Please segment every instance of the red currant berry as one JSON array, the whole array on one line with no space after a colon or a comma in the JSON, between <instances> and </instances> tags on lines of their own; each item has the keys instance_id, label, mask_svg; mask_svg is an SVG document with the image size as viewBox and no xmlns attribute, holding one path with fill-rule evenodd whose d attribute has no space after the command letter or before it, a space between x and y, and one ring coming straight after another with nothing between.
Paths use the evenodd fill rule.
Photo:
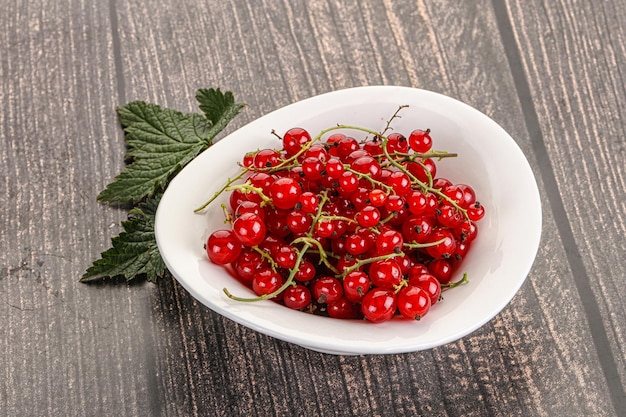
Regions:
<instances>
[{"instance_id":1,"label":"red currant berry","mask_svg":"<svg viewBox=\"0 0 626 417\"><path fill-rule=\"evenodd\" d=\"M310 281L314 278L316 274L316 270L315 266L311 262L304 260L298 265L298 270L293 278L299 282L305 282Z\"/></svg>"},{"instance_id":2,"label":"red currant berry","mask_svg":"<svg viewBox=\"0 0 626 417\"><path fill-rule=\"evenodd\" d=\"M311 146L306 150L302 156L302 160L310 157L318 159L323 164L329 159L329 155L324 144L318 143Z\"/></svg>"},{"instance_id":3,"label":"red currant berry","mask_svg":"<svg viewBox=\"0 0 626 417\"><path fill-rule=\"evenodd\" d=\"M409 281L415 278L425 274L429 274L430 272L426 265L422 263L416 263L412 265L407 274Z\"/></svg>"},{"instance_id":4,"label":"red currant berry","mask_svg":"<svg viewBox=\"0 0 626 417\"><path fill-rule=\"evenodd\" d=\"M289 308L296 310L300 310L304 309L310 305L311 301L311 294L309 289L305 286L301 284L296 284L298 285L288 287L283 293L283 301L285 305Z\"/></svg>"},{"instance_id":5,"label":"red currant berry","mask_svg":"<svg viewBox=\"0 0 626 417\"><path fill-rule=\"evenodd\" d=\"M428 203L426 195L422 191L416 190L412 190L406 197L406 201L408 205L408 208L411 213L416 215L424 213L428 207Z\"/></svg>"},{"instance_id":6,"label":"red currant berry","mask_svg":"<svg viewBox=\"0 0 626 417\"><path fill-rule=\"evenodd\" d=\"M376 226L379 222L381 218L380 212L376 207L372 206L365 206L356 214L356 219L361 227L368 228Z\"/></svg>"},{"instance_id":7,"label":"red currant berry","mask_svg":"<svg viewBox=\"0 0 626 417\"><path fill-rule=\"evenodd\" d=\"M372 283L377 287L389 289L392 289L401 282L403 277L401 268L396 261L392 259L375 261L370 264L368 275Z\"/></svg>"},{"instance_id":8,"label":"red currant berry","mask_svg":"<svg viewBox=\"0 0 626 417\"><path fill-rule=\"evenodd\" d=\"M314 282L312 291L314 299L319 303L331 303L336 301L340 299L343 295L343 288L341 282L337 278L326 276L327 277L322 277Z\"/></svg>"},{"instance_id":9,"label":"red currant berry","mask_svg":"<svg viewBox=\"0 0 626 417\"><path fill-rule=\"evenodd\" d=\"M310 216L302 210L289 211L286 217L286 222L288 227L293 233L298 234L305 233L310 230L313 220L311 216Z\"/></svg>"},{"instance_id":10,"label":"red currant berry","mask_svg":"<svg viewBox=\"0 0 626 417\"><path fill-rule=\"evenodd\" d=\"M343 280L343 289L345 298L352 302L360 302L363 298L370 288L370 280L367 274L361 271L353 271L346 275Z\"/></svg>"},{"instance_id":11,"label":"red currant berry","mask_svg":"<svg viewBox=\"0 0 626 417\"><path fill-rule=\"evenodd\" d=\"M320 159L315 157L306 157L301 164L303 172L306 178L312 181L318 181L322 176L322 172L324 169L324 165Z\"/></svg>"},{"instance_id":12,"label":"red currant berry","mask_svg":"<svg viewBox=\"0 0 626 417\"><path fill-rule=\"evenodd\" d=\"M361 310L365 318L371 322L378 323L389 320L395 315L397 304L396 294L391 290L380 288L374 288L365 295L361 303Z\"/></svg>"},{"instance_id":13,"label":"red currant berry","mask_svg":"<svg viewBox=\"0 0 626 417\"><path fill-rule=\"evenodd\" d=\"M407 153L409 148L409 144L405 136L399 133L395 132L390 134L387 138L386 149L389 154L398 153Z\"/></svg>"},{"instance_id":14,"label":"red currant berry","mask_svg":"<svg viewBox=\"0 0 626 417\"><path fill-rule=\"evenodd\" d=\"M429 151L432 147L432 139L430 135L430 129L424 130L417 129L410 133L408 141L410 148L414 151L418 153L425 153Z\"/></svg>"},{"instance_id":15,"label":"red currant berry","mask_svg":"<svg viewBox=\"0 0 626 417\"><path fill-rule=\"evenodd\" d=\"M269 189L271 185L275 180L274 176L271 175L264 172L256 172L249 177L248 180L252 186L256 187L261 189L264 194L269 194Z\"/></svg>"},{"instance_id":16,"label":"red currant berry","mask_svg":"<svg viewBox=\"0 0 626 417\"><path fill-rule=\"evenodd\" d=\"M404 240L401 233L393 229L385 231L378 235L376 239L376 247L378 254L383 255L393 253L399 253L402 251Z\"/></svg>"},{"instance_id":17,"label":"red currant berry","mask_svg":"<svg viewBox=\"0 0 626 417\"><path fill-rule=\"evenodd\" d=\"M251 201L242 201L237 207L235 211L235 217L239 217L245 213L251 213L255 214L264 220L265 216L265 211L261 208L259 203Z\"/></svg>"},{"instance_id":18,"label":"red currant berry","mask_svg":"<svg viewBox=\"0 0 626 417\"><path fill-rule=\"evenodd\" d=\"M259 253L246 248L244 248L239 256L235 261L233 265L240 280L247 284L251 284L252 280L259 270L261 268L266 268L267 266Z\"/></svg>"},{"instance_id":19,"label":"red currant berry","mask_svg":"<svg viewBox=\"0 0 626 417\"><path fill-rule=\"evenodd\" d=\"M386 182L386 184L393 188L394 192L399 196L405 196L411 189L411 181L409 177L405 172L399 171L393 171L390 175Z\"/></svg>"},{"instance_id":20,"label":"red currant berry","mask_svg":"<svg viewBox=\"0 0 626 417\"><path fill-rule=\"evenodd\" d=\"M275 150L271 149L264 149L257 152L254 158L254 162L253 163L254 167L259 168L259 169L272 167L278 165L280 162L280 155Z\"/></svg>"},{"instance_id":21,"label":"red currant berry","mask_svg":"<svg viewBox=\"0 0 626 417\"><path fill-rule=\"evenodd\" d=\"M463 242L470 242L475 239L478 233L478 229L476 224L472 221L464 221L453 230L458 241Z\"/></svg>"},{"instance_id":22,"label":"red currant berry","mask_svg":"<svg viewBox=\"0 0 626 417\"><path fill-rule=\"evenodd\" d=\"M447 180L449 179L439 177L439 178L434 179L432 187L435 189L442 190L448 187L453 185L451 181Z\"/></svg>"},{"instance_id":23,"label":"red currant berry","mask_svg":"<svg viewBox=\"0 0 626 417\"><path fill-rule=\"evenodd\" d=\"M292 156L296 154L301 150L303 145L311 141L310 134L305 130L301 128L292 128L285 133L283 137L283 148L286 152L288 156Z\"/></svg>"},{"instance_id":24,"label":"red currant berry","mask_svg":"<svg viewBox=\"0 0 626 417\"><path fill-rule=\"evenodd\" d=\"M324 238L328 238L332 236L335 228L335 224L333 221L329 220L322 219L316 223L315 228L315 232L314 230L315 235Z\"/></svg>"},{"instance_id":25,"label":"red currant berry","mask_svg":"<svg viewBox=\"0 0 626 417\"><path fill-rule=\"evenodd\" d=\"M287 217L287 212L285 211L272 208L266 208L266 215L265 215L267 231L273 235L280 237L286 237L291 231L288 224Z\"/></svg>"},{"instance_id":26,"label":"red currant berry","mask_svg":"<svg viewBox=\"0 0 626 417\"><path fill-rule=\"evenodd\" d=\"M372 245L364 235L357 232L353 234L347 235L345 242L345 248L348 253L352 255L357 256L366 253L370 249Z\"/></svg>"},{"instance_id":27,"label":"red currant berry","mask_svg":"<svg viewBox=\"0 0 626 417\"><path fill-rule=\"evenodd\" d=\"M360 147L357 140L351 137L344 137L337 142L337 155L343 160L354 151L359 149Z\"/></svg>"},{"instance_id":28,"label":"red currant berry","mask_svg":"<svg viewBox=\"0 0 626 417\"><path fill-rule=\"evenodd\" d=\"M297 204L302 193L301 187L296 180L286 177L279 178L272 183L269 190L269 195L273 203L277 208L284 209L291 209Z\"/></svg>"},{"instance_id":29,"label":"red currant berry","mask_svg":"<svg viewBox=\"0 0 626 417\"><path fill-rule=\"evenodd\" d=\"M343 196L349 196L356 191L359 186L359 182L357 176L353 173L348 171L343 173L339 179L339 183L338 192Z\"/></svg>"},{"instance_id":30,"label":"red currant berry","mask_svg":"<svg viewBox=\"0 0 626 417\"><path fill-rule=\"evenodd\" d=\"M252 288L255 293L260 296L271 294L278 290L283 284L284 280L280 274L270 268L266 268L259 271L254 277L252 281Z\"/></svg>"},{"instance_id":31,"label":"red currant berry","mask_svg":"<svg viewBox=\"0 0 626 417\"><path fill-rule=\"evenodd\" d=\"M356 319L360 317L360 309L358 304L351 302L343 297L338 300L327 305L327 311L329 316L333 318L342 319Z\"/></svg>"},{"instance_id":32,"label":"red currant berry","mask_svg":"<svg viewBox=\"0 0 626 417\"><path fill-rule=\"evenodd\" d=\"M431 274L442 284L447 284L451 281L453 269L451 264L448 260L444 259L436 259L428 264L428 269Z\"/></svg>"},{"instance_id":33,"label":"red currant berry","mask_svg":"<svg viewBox=\"0 0 626 417\"><path fill-rule=\"evenodd\" d=\"M433 223L429 218L421 216L411 216L401 226L402 233L404 240L408 242L423 243L427 241L433 228Z\"/></svg>"},{"instance_id":34,"label":"red currant berry","mask_svg":"<svg viewBox=\"0 0 626 417\"><path fill-rule=\"evenodd\" d=\"M279 246L273 255L275 263L281 268L288 269L292 268L296 265L297 255L296 249L288 245L279 245Z\"/></svg>"},{"instance_id":35,"label":"red currant berry","mask_svg":"<svg viewBox=\"0 0 626 417\"><path fill-rule=\"evenodd\" d=\"M369 192L369 199L371 203L372 206L377 207L382 207L387 199L388 196L386 192L380 189L374 189Z\"/></svg>"},{"instance_id":36,"label":"red currant berry","mask_svg":"<svg viewBox=\"0 0 626 417\"><path fill-rule=\"evenodd\" d=\"M470 220L475 221L477 221L483 218L485 214L485 211L484 206L482 206L479 202L475 202L475 203L469 206L467 210L467 214Z\"/></svg>"},{"instance_id":37,"label":"red currant berry","mask_svg":"<svg viewBox=\"0 0 626 417\"><path fill-rule=\"evenodd\" d=\"M434 245L426 247L427 253L434 258L450 258L454 253L456 249L456 243L453 233L447 229L435 228L428 239L431 243L440 242Z\"/></svg>"},{"instance_id":38,"label":"red currant berry","mask_svg":"<svg viewBox=\"0 0 626 417\"><path fill-rule=\"evenodd\" d=\"M255 246L261 243L265 237L267 229L265 224L258 215L251 213L244 213L233 222L232 230L238 241L245 246Z\"/></svg>"},{"instance_id":39,"label":"red currant berry","mask_svg":"<svg viewBox=\"0 0 626 417\"><path fill-rule=\"evenodd\" d=\"M378 179L381 174L381 167L377 160L370 156L363 156L353 161L350 165L351 169L359 173L369 175L373 179Z\"/></svg>"},{"instance_id":40,"label":"red currant berry","mask_svg":"<svg viewBox=\"0 0 626 417\"><path fill-rule=\"evenodd\" d=\"M367 140L363 145L363 149L367 151L370 155L375 156L383 155L382 143L378 138L374 138L374 139Z\"/></svg>"},{"instance_id":41,"label":"red currant berry","mask_svg":"<svg viewBox=\"0 0 626 417\"><path fill-rule=\"evenodd\" d=\"M427 314L431 306L431 302L429 294L425 291L422 288L410 285L401 289L397 297L397 307L402 316L409 319L419 320Z\"/></svg>"},{"instance_id":42,"label":"red currant berry","mask_svg":"<svg viewBox=\"0 0 626 417\"><path fill-rule=\"evenodd\" d=\"M207 240L206 251L209 258L214 264L223 265L234 262L239 256L242 250L242 246L231 230L219 230L212 233Z\"/></svg>"},{"instance_id":43,"label":"red currant berry","mask_svg":"<svg viewBox=\"0 0 626 417\"><path fill-rule=\"evenodd\" d=\"M343 174L345 170L344 166L342 161L336 158L330 158L327 163L325 168L327 176L332 179L336 180L340 178Z\"/></svg>"},{"instance_id":44,"label":"red currant berry","mask_svg":"<svg viewBox=\"0 0 626 417\"><path fill-rule=\"evenodd\" d=\"M454 228L460 225L463 221L463 217L462 213L458 211L455 207L445 204L441 204L436 211L436 218L440 225L450 228Z\"/></svg>"},{"instance_id":45,"label":"red currant berry","mask_svg":"<svg viewBox=\"0 0 626 417\"><path fill-rule=\"evenodd\" d=\"M404 206L405 206L406 202L401 196L397 195L390 195L387 199L385 203L385 207L388 211L393 212L401 210Z\"/></svg>"},{"instance_id":46,"label":"red currant berry","mask_svg":"<svg viewBox=\"0 0 626 417\"><path fill-rule=\"evenodd\" d=\"M327 140L326 139L326 144L328 151L328 153L332 156L338 156L338 146L340 141L344 139L346 135L340 133L336 133L330 136L329 136Z\"/></svg>"},{"instance_id":47,"label":"red currant berry","mask_svg":"<svg viewBox=\"0 0 626 417\"><path fill-rule=\"evenodd\" d=\"M244 167L252 167L254 163L255 152L249 152L245 154L242 162Z\"/></svg>"},{"instance_id":48,"label":"red currant berry","mask_svg":"<svg viewBox=\"0 0 626 417\"><path fill-rule=\"evenodd\" d=\"M411 276L409 279L409 285L418 287L424 290L429 295L430 299L432 305L438 302L441 296L441 284L436 277L428 273L424 273L418 276Z\"/></svg>"}]
</instances>

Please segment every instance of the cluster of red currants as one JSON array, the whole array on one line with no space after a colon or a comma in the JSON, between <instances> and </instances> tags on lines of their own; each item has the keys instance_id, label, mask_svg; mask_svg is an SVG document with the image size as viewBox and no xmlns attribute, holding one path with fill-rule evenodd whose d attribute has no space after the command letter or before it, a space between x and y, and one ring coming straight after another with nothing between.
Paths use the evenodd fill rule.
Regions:
<instances>
[{"instance_id":1,"label":"cluster of red currants","mask_svg":"<svg viewBox=\"0 0 626 417\"><path fill-rule=\"evenodd\" d=\"M484 208L477 200L473 188L436 176L436 160L457 155L442 151L433 151L430 130L414 130L407 138L399 133L385 134L354 126L336 126L320 132L314 139L305 129L292 128L281 137L282 149L263 149L244 155L239 175L227 182L207 204L223 192L230 192L229 206L224 208L230 228L213 232L206 242L207 255L213 263L230 267L238 279L258 295L254 298L239 298L224 290L230 297L242 301L272 299L290 308L337 318L364 318L372 322L382 322L397 316L413 319L423 318L432 306L441 300L441 290L466 282L466 277L452 283L452 278L477 235L476 222L484 216ZM366 132L367 138L361 141L333 130Z\"/></svg>"}]
</instances>

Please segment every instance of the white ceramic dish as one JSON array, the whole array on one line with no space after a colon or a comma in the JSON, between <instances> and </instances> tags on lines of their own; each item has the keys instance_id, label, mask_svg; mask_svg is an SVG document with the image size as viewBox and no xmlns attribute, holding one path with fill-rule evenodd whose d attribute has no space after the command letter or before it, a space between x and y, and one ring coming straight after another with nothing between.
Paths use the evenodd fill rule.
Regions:
<instances>
[{"instance_id":1,"label":"white ceramic dish","mask_svg":"<svg viewBox=\"0 0 626 417\"><path fill-rule=\"evenodd\" d=\"M472 332L490 320L507 305L523 283L536 256L541 234L541 208L537 185L528 163L515 141L498 125L482 113L454 99L432 92L405 87L373 86L342 90L317 96L285 107L260 118L231 134L197 157L174 178L163 196L157 211L155 228L158 245L167 267L184 288L199 301L221 315L257 331L313 350L334 354L384 354L408 352L430 348L454 341ZM211 231L224 227L221 203L227 201L226 195L215 201L204 214L194 214L193 210L208 199L227 179L238 172L237 163L246 151L267 147L278 148L282 144L270 133L273 129L281 134L291 127L302 127L314 134L322 129L338 124L357 125L380 131L399 105L409 105L392 124L394 130L408 135L415 128L430 128L435 148L459 153L459 157L446 159L438 163L438 175L473 186L488 215L479 223L479 235L463 265L471 283L445 293L445 300L432 308L428 315L418 322L399 319L380 324L361 321L332 319L294 311L270 301L243 303L225 297L223 287L240 296L253 296L252 292L240 284L223 269L207 261L203 245Z\"/></svg>"}]
</instances>

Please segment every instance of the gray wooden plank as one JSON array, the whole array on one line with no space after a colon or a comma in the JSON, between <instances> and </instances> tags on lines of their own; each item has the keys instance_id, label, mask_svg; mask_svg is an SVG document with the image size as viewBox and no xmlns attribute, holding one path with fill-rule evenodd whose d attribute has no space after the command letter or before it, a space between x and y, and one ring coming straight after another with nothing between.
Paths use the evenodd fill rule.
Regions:
<instances>
[{"instance_id":1,"label":"gray wooden plank","mask_svg":"<svg viewBox=\"0 0 626 417\"><path fill-rule=\"evenodd\" d=\"M149 409L149 399L144 390L153 370L146 368L145 352L149 352L151 345L136 337L136 329L151 305L145 302L151 288L139 286L135 288L86 286L77 282L85 269L110 243L110 236L118 231L123 212L94 203L94 196L122 166L123 148L114 110L117 101L108 5L102 2L78 1L67 2L40 1L36 2L2 2L0 43L3 53L0 69L0 101L4 107L0 114L1 162L0 175L2 179L0 229L1 264L0 287L0 331L2 343L0 350L0 415L101 415L110 410L119 415L133 415Z\"/></svg>"},{"instance_id":2,"label":"gray wooden plank","mask_svg":"<svg viewBox=\"0 0 626 417\"><path fill-rule=\"evenodd\" d=\"M623 25L626 9L622 3L594 5L586 4L580 7L565 1L542 4L511 3L509 7L516 38L519 43L524 70L528 75L529 90L539 111L535 123L548 158L541 170L553 170L552 203L562 214L559 232L565 242L574 275L574 283L582 299L593 332L593 337L606 377L611 383L611 394L616 410L626 413L626 397L624 390L626 379L626 356L624 330L620 324L626 321L626 306L621 287L626 268L622 255L626 246L623 236L626 226L624 150L622 134L625 126L621 104L626 95L623 71L625 42Z\"/></svg>"}]
</instances>

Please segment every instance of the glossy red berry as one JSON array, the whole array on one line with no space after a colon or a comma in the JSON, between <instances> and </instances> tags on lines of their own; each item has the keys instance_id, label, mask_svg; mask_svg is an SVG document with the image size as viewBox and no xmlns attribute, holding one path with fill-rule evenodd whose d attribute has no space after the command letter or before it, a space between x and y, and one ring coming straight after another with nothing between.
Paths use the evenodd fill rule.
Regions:
<instances>
[{"instance_id":1,"label":"glossy red berry","mask_svg":"<svg viewBox=\"0 0 626 417\"><path fill-rule=\"evenodd\" d=\"M255 293L259 296L268 295L273 293L279 290L279 288L283 285L284 281L283 277L277 272L269 268L259 270L252 280L252 288Z\"/></svg>"},{"instance_id":2,"label":"glossy red berry","mask_svg":"<svg viewBox=\"0 0 626 417\"><path fill-rule=\"evenodd\" d=\"M365 206L357 213L356 218L360 226L367 228L376 226L380 222L381 218L380 212L376 207L372 206Z\"/></svg>"},{"instance_id":3,"label":"glossy red berry","mask_svg":"<svg viewBox=\"0 0 626 417\"><path fill-rule=\"evenodd\" d=\"M434 258L451 258L456 249L456 242L453 233L447 229L437 228L430 234L429 242L437 244L435 244L426 248L427 253Z\"/></svg>"},{"instance_id":4,"label":"glossy red berry","mask_svg":"<svg viewBox=\"0 0 626 417\"><path fill-rule=\"evenodd\" d=\"M224 265L234 262L240 254L242 250L242 246L232 231L228 230L219 230L212 233L207 240L206 251L209 258L212 262L218 265Z\"/></svg>"},{"instance_id":5,"label":"glossy red berry","mask_svg":"<svg viewBox=\"0 0 626 417\"><path fill-rule=\"evenodd\" d=\"M391 230L386 230L377 236L376 241L376 247L378 254L384 255L385 254L396 253L400 253L403 248L404 240L401 233L393 229L389 229Z\"/></svg>"},{"instance_id":6,"label":"glossy red berry","mask_svg":"<svg viewBox=\"0 0 626 417\"><path fill-rule=\"evenodd\" d=\"M284 134L283 139L283 148L286 152L288 156L293 156L301 150L303 145L311 141L310 135L305 129L299 128L291 128Z\"/></svg>"},{"instance_id":7,"label":"glossy red berry","mask_svg":"<svg viewBox=\"0 0 626 417\"><path fill-rule=\"evenodd\" d=\"M313 287L312 291L314 299L319 303L331 303L336 301L340 299L343 295L343 287L340 281L334 277L326 276L317 280L313 283Z\"/></svg>"},{"instance_id":8,"label":"glossy red berry","mask_svg":"<svg viewBox=\"0 0 626 417\"><path fill-rule=\"evenodd\" d=\"M360 309L359 305L348 300L342 297L338 300L330 303L327 306L327 312L330 317L340 319L356 319L360 317Z\"/></svg>"},{"instance_id":9,"label":"glossy red berry","mask_svg":"<svg viewBox=\"0 0 626 417\"><path fill-rule=\"evenodd\" d=\"M264 149L257 152L254 158L253 165L257 168L267 168L275 166L280 163L280 157L279 153L272 149Z\"/></svg>"},{"instance_id":10,"label":"glossy red berry","mask_svg":"<svg viewBox=\"0 0 626 417\"><path fill-rule=\"evenodd\" d=\"M296 284L298 285L288 287L283 293L283 301L286 306L292 309L298 310L302 310L309 306L311 302L311 294L309 288L301 284Z\"/></svg>"},{"instance_id":11,"label":"glossy red berry","mask_svg":"<svg viewBox=\"0 0 626 417\"><path fill-rule=\"evenodd\" d=\"M481 220L484 216L485 215L485 211L484 206L482 206L479 202L475 202L475 203L469 206L467 210L467 214L470 220L475 221Z\"/></svg>"},{"instance_id":12,"label":"glossy red berry","mask_svg":"<svg viewBox=\"0 0 626 417\"><path fill-rule=\"evenodd\" d=\"M232 230L238 241L245 246L255 246L261 243L265 237L267 229L265 224L259 216L253 213L244 213L233 222Z\"/></svg>"},{"instance_id":13,"label":"glossy red berry","mask_svg":"<svg viewBox=\"0 0 626 417\"><path fill-rule=\"evenodd\" d=\"M297 204L302 193L301 187L296 180L288 177L283 177L275 180L270 187L269 192L269 196L272 200L272 202L278 209L292 209Z\"/></svg>"},{"instance_id":14,"label":"glossy red berry","mask_svg":"<svg viewBox=\"0 0 626 417\"><path fill-rule=\"evenodd\" d=\"M418 287L424 290L429 295L430 299L432 305L438 302L441 296L441 284L439 280L431 274L427 273L423 273L417 276L413 276L409 278L409 285Z\"/></svg>"},{"instance_id":15,"label":"glossy red berry","mask_svg":"<svg viewBox=\"0 0 626 417\"><path fill-rule=\"evenodd\" d=\"M409 286L402 288L398 294L397 299L397 308L401 315L406 318L415 320L419 320L425 316L429 311L431 306L431 302L429 294L420 287L409 285Z\"/></svg>"},{"instance_id":16,"label":"glossy red berry","mask_svg":"<svg viewBox=\"0 0 626 417\"><path fill-rule=\"evenodd\" d=\"M411 132L408 140L410 148L414 151L418 153L425 153L429 151L432 147L432 139L430 135L430 129L424 130L418 129Z\"/></svg>"},{"instance_id":17,"label":"glossy red berry","mask_svg":"<svg viewBox=\"0 0 626 417\"><path fill-rule=\"evenodd\" d=\"M360 302L363 298L370 288L370 280L367 274L361 271L353 271L345 276L343 280L343 289L345 298L352 302Z\"/></svg>"},{"instance_id":18,"label":"glossy red berry","mask_svg":"<svg viewBox=\"0 0 626 417\"><path fill-rule=\"evenodd\" d=\"M373 285L381 288L392 289L401 283L403 277L402 270L397 262L391 258L386 260L382 260L376 261L370 264L369 270L368 274Z\"/></svg>"},{"instance_id":19,"label":"glossy red berry","mask_svg":"<svg viewBox=\"0 0 626 417\"><path fill-rule=\"evenodd\" d=\"M361 303L361 310L365 318L371 322L376 323L384 322L390 320L395 315L397 303L396 295L393 290L391 290L380 288L374 288L366 294Z\"/></svg>"}]
</instances>

